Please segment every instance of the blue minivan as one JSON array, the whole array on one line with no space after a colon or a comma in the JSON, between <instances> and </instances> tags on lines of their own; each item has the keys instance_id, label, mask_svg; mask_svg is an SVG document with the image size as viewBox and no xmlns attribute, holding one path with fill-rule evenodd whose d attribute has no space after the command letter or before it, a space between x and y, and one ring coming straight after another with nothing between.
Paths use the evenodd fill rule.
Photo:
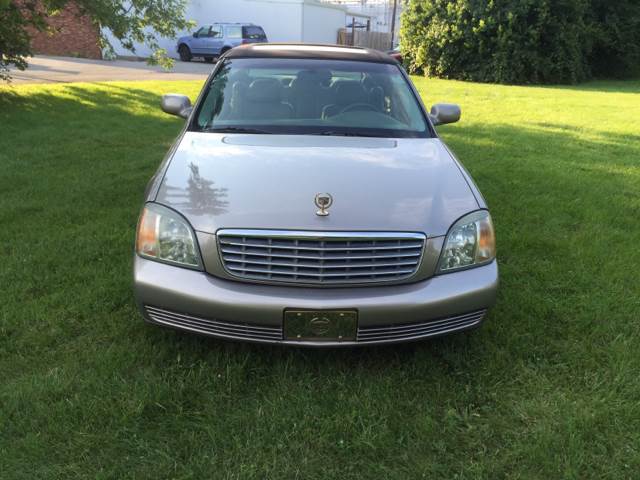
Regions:
<instances>
[{"instance_id":1,"label":"blue minivan","mask_svg":"<svg viewBox=\"0 0 640 480\"><path fill-rule=\"evenodd\" d=\"M202 57L207 61L212 61L216 58L235 46L252 43L263 43L267 42L267 37L262 27L248 23L213 23L215 24L205 25L200 28L191 35L179 38L177 44L177 51L182 61L189 61L194 57Z\"/></svg>"}]
</instances>

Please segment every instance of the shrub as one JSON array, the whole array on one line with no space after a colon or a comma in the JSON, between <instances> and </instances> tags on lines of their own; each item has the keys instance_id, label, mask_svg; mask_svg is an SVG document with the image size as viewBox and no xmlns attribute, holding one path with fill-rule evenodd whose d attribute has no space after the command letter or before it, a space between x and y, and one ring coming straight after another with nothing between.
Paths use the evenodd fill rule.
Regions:
<instances>
[{"instance_id":1,"label":"shrub","mask_svg":"<svg viewBox=\"0 0 640 480\"><path fill-rule=\"evenodd\" d=\"M640 0L592 0L591 22L594 39L594 46L589 59L594 75L598 77L613 78L628 78L640 75Z\"/></svg>"},{"instance_id":2,"label":"shrub","mask_svg":"<svg viewBox=\"0 0 640 480\"><path fill-rule=\"evenodd\" d=\"M590 78L593 73L599 74L611 71L613 64L619 77L637 66L640 53L638 15L631 15L640 9L637 0L624 0L613 2L609 0L410 0L404 12L401 33L403 55L410 71L423 71L426 75L484 82L511 83L576 83ZM622 47L622 42L635 42L635 48L630 51ZM600 60L600 56L607 54L608 60ZM619 59L625 55L624 63Z\"/></svg>"}]
</instances>

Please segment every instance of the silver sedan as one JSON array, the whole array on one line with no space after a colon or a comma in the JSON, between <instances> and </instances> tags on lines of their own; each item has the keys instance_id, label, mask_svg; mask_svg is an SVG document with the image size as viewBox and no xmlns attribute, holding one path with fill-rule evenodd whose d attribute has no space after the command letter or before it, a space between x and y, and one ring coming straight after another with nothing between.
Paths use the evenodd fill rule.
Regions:
<instances>
[{"instance_id":1,"label":"silver sedan","mask_svg":"<svg viewBox=\"0 0 640 480\"><path fill-rule=\"evenodd\" d=\"M409 78L395 60L384 53L352 47L262 44L233 49L220 58L194 106L186 96L171 94L163 96L162 110L186 119L185 126L149 184L138 227L134 265L135 295L142 314L148 322L228 339L310 346L339 346L404 342L479 327L488 308L494 303L498 284L494 230L486 203L468 173L440 139L433 126L459 120L459 106L437 103L428 114Z\"/></svg>"}]
</instances>

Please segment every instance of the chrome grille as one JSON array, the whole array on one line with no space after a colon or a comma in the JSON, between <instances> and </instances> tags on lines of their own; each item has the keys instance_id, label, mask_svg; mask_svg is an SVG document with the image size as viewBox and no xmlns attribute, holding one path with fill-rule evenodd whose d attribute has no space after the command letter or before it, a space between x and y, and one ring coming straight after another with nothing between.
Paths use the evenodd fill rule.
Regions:
<instances>
[{"instance_id":1,"label":"chrome grille","mask_svg":"<svg viewBox=\"0 0 640 480\"><path fill-rule=\"evenodd\" d=\"M412 233L323 232L266 231L257 230L222 230L217 234L219 248L224 267L229 274L240 278L270 282L282 282L308 284L344 284L392 282L410 277L416 272L423 252L425 235Z\"/></svg>"},{"instance_id":2,"label":"chrome grille","mask_svg":"<svg viewBox=\"0 0 640 480\"><path fill-rule=\"evenodd\" d=\"M373 327L358 327L357 338L357 343L383 343L397 341L408 341L453 332L470 328L480 324L487 310L481 310L469 313L426 322Z\"/></svg>"},{"instance_id":3,"label":"chrome grille","mask_svg":"<svg viewBox=\"0 0 640 480\"><path fill-rule=\"evenodd\" d=\"M309 342L308 345L323 346L381 344L418 340L468 329L479 325L486 313L486 309L473 312L440 319L416 323L369 327L358 327L356 341L334 342ZM145 309L148 317L152 322L181 329L227 339L251 341L265 343L284 343L300 345L297 341L287 341L283 339L283 330L281 326L262 326L221 321L170 311L162 308L146 305Z\"/></svg>"},{"instance_id":4,"label":"chrome grille","mask_svg":"<svg viewBox=\"0 0 640 480\"><path fill-rule=\"evenodd\" d=\"M237 323L233 323L196 317L191 315L183 314L147 305L145 309L150 320L156 323L180 328L195 332L208 334L220 337L242 340L265 341L275 342L283 340L282 326L275 327L260 326Z\"/></svg>"}]
</instances>

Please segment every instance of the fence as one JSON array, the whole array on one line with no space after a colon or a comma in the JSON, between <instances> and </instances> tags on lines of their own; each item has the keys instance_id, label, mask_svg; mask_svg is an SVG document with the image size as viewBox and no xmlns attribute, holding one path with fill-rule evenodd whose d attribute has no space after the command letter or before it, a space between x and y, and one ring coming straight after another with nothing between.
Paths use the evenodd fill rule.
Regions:
<instances>
[{"instance_id":1,"label":"fence","mask_svg":"<svg viewBox=\"0 0 640 480\"><path fill-rule=\"evenodd\" d=\"M355 29L355 41L353 41L351 29L343 28L338 31L338 36L337 43L340 45L351 45L370 48L383 51L388 51L391 47L391 36L389 33L381 32L366 31Z\"/></svg>"}]
</instances>

